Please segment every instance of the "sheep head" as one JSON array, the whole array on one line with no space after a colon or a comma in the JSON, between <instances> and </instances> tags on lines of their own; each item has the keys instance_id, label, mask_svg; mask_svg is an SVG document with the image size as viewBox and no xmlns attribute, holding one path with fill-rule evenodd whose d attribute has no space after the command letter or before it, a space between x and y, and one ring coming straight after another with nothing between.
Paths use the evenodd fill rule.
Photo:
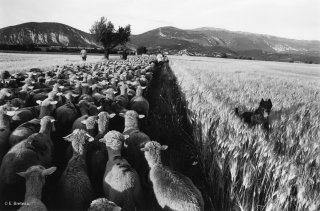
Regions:
<instances>
[{"instance_id":1,"label":"sheep head","mask_svg":"<svg viewBox=\"0 0 320 211\"><path fill-rule=\"evenodd\" d=\"M107 112L103 111L98 114L98 126L99 132L103 132L107 130L108 130L109 123L110 119L111 118L115 117L116 114L114 113L110 114Z\"/></svg>"},{"instance_id":2,"label":"sheep head","mask_svg":"<svg viewBox=\"0 0 320 211\"><path fill-rule=\"evenodd\" d=\"M109 199L104 198L100 198L92 201L89 209L87 210L89 211L104 210L117 211L121 211L121 207L117 206L114 202L107 200Z\"/></svg>"},{"instance_id":3,"label":"sheep head","mask_svg":"<svg viewBox=\"0 0 320 211\"><path fill-rule=\"evenodd\" d=\"M121 150L122 145L125 139L125 138L122 133L121 133L117 131L114 130L110 131L99 141L105 143L108 148L112 148L111 149L116 151Z\"/></svg>"},{"instance_id":4,"label":"sheep head","mask_svg":"<svg viewBox=\"0 0 320 211\"><path fill-rule=\"evenodd\" d=\"M86 119L81 121L82 124L86 125L86 128L89 130L95 129L95 127L98 122L98 116L90 116Z\"/></svg>"},{"instance_id":5,"label":"sheep head","mask_svg":"<svg viewBox=\"0 0 320 211\"><path fill-rule=\"evenodd\" d=\"M72 146L75 153L76 152L78 154L84 154L84 149L85 149L84 145L88 142L94 141L94 138L88 134L85 130L79 129L75 129L72 133L65 137L63 138L66 140L72 142Z\"/></svg>"},{"instance_id":6,"label":"sheep head","mask_svg":"<svg viewBox=\"0 0 320 211\"><path fill-rule=\"evenodd\" d=\"M17 173L18 175L23 177L27 179L31 177L36 177L34 178L40 179L41 182L44 186L45 181L45 177L50 175L54 173L55 172L57 168L55 167L51 167L47 169L40 165L36 165L28 168L25 172L21 172Z\"/></svg>"},{"instance_id":7,"label":"sheep head","mask_svg":"<svg viewBox=\"0 0 320 211\"><path fill-rule=\"evenodd\" d=\"M161 164L161 157L160 152L167 149L169 147L166 145L161 146L158 142L154 141L150 141L145 144L144 148L139 149L144 152L146 159L150 167L154 166L156 164Z\"/></svg>"}]
</instances>

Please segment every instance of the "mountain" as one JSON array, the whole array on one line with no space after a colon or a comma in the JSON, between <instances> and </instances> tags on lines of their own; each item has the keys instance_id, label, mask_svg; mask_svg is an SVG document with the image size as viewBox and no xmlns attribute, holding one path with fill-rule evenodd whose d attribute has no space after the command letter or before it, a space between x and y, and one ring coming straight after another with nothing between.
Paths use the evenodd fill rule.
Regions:
<instances>
[{"instance_id":1,"label":"mountain","mask_svg":"<svg viewBox=\"0 0 320 211\"><path fill-rule=\"evenodd\" d=\"M210 27L205 27L186 30L177 28L170 26L154 29L138 35L131 35L131 41L125 45L131 48L136 48L139 46L145 46L151 50L164 49L172 53L176 53L181 50L184 52L189 52L194 55L213 56L217 56L226 55L233 58L251 58L262 60L304 61L320 63L320 41L297 40L278 37L274 36L234 31ZM57 45L67 47L98 47L98 45L90 34L60 23L43 22L43 23L30 22L14 26L11 26L0 29L0 44L11 45L20 44L24 45L28 44L47 45Z\"/></svg>"},{"instance_id":2,"label":"mountain","mask_svg":"<svg viewBox=\"0 0 320 211\"><path fill-rule=\"evenodd\" d=\"M295 40L293 39L282 38L274 36L242 32L238 32L215 28L210 27L206 27L189 30L184 30L168 26L170 27L162 27L137 35L131 37L131 42L137 45L142 45L155 48L158 47L169 48L176 47L191 50L192 48L205 49L219 50L223 49L227 51L236 52L244 52L256 50L267 53L298 54L319 54L320 50L320 41Z\"/></svg>"},{"instance_id":3,"label":"mountain","mask_svg":"<svg viewBox=\"0 0 320 211\"><path fill-rule=\"evenodd\" d=\"M64 24L51 22L44 22L40 23L36 22L27 22L29 23L18 24L20 25L11 26L0 29L0 44L14 45L17 44L26 45L26 44L49 45L55 45L71 47L75 47L79 46L84 47L98 47L97 43L93 39L92 35L79 30Z\"/></svg>"}]
</instances>

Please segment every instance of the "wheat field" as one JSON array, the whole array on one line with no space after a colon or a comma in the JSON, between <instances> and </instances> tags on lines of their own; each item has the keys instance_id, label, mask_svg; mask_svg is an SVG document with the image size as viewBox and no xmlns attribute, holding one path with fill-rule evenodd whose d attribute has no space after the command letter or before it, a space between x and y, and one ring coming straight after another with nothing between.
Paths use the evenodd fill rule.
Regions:
<instances>
[{"instance_id":1,"label":"wheat field","mask_svg":"<svg viewBox=\"0 0 320 211\"><path fill-rule=\"evenodd\" d=\"M37 53L0 53L0 71L9 70L7 71L14 72L25 71L34 68L38 68L45 69L50 68L57 65L74 64L78 64L82 63L82 59L81 59L80 55L68 54L43 54ZM87 62L91 63L100 61L103 59L103 55L92 55L88 54Z\"/></svg>"},{"instance_id":2,"label":"wheat field","mask_svg":"<svg viewBox=\"0 0 320 211\"><path fill-rule=\"evenodd\" d=\"M193 57L170 56L170 66L177 78L182 92L185 96L188 110L188 118L193 125L195 141L198 151L200 164L205 174L209 176L205 179L210 186L211 195L213 202L227 193L236 210L320 210L320 65L313 65L256 61ZM261 98L271 99L273 105L270 116L271 129L268 133L259 126L249 127L235 115L234 108L238 107L243 110L252 110L258 107Z\"/></svg>"}]
</instances>

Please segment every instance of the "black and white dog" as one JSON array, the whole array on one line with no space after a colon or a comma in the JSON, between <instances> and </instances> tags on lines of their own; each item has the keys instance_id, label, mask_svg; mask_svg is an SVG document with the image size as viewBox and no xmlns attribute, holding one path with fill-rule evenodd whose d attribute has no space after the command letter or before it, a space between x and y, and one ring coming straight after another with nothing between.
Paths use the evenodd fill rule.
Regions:
<instances>
[{"instance_id":1,"label":"black and white dog","mask_svg":"<svg viewBox=\"0 0 320 211\"><path fill-rule=\"evenodd\" d=\"M249 111L241 113L239 113L239 108L235 108L235 113L246 123L251 126L259 124L263 125L263 127L267 130L271 129L270 128L270 126L268 118L272 107L272 103L270 99L267 100L261 99L259 106L255 111Z\"/></svg>"}]
</instances>

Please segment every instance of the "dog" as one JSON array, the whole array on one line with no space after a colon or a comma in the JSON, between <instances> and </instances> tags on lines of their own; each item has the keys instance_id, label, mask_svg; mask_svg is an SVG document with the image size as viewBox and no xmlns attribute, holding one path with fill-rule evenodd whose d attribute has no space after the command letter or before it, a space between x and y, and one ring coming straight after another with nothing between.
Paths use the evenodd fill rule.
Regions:
<instances>
[{"instance_id":1,"label":"dog","mask_svg":"<svg viewBox=\"0 0 320 211\"><path fill-rule=\"evenodd\" d=\"M252 126L260 124L268 131L270 129L269 118L268 119L272 106L271 98L267 100L261 99L259 106L256 110L252 112L252 111L243 112L241 115L239 112L239 108L235 108L235 114L238 116L246 123L250 126Z\"/></svg>"}]
</instances>

